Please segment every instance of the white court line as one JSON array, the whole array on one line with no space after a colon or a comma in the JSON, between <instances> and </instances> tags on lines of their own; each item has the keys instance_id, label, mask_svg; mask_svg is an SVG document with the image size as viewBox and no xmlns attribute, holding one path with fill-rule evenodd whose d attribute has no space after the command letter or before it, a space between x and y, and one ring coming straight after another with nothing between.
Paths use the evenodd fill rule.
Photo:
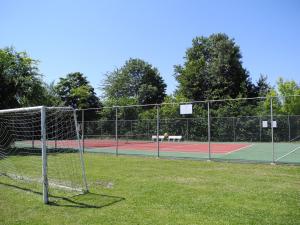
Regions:
<instances>
[{"instance_id":1,"label":"white court line","mask_svg":"<svg viewBox=\"0 0 300 225\"><path fill-rule=\"evenodd\" d=\"M252 147L253 146L255 145L253 144L249 145L248 145L237 149L226 153L223 155L227 155L241 150Z\"/></svg>"},{"instance_id":2,"label":"white court line","mask_svg":"<svg viewBox=\"0 0 300 225\"><path fill-rule=\"evenodd\" d=\"M276 162L290 154L294 152L298 149L300 148L300 146L296 148L284 155L276 159L275 162Z\"/></svg>"}]
</instances>

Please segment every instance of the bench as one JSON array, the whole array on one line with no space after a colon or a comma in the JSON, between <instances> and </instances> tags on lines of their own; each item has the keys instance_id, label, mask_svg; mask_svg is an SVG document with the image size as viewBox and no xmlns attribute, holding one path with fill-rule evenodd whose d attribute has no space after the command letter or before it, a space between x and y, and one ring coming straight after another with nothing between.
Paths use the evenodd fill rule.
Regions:
<instances>
[{"instance_id":1,"label":"bench","mask_svg":"<svg viewBox=\"0 0 300 225\"><path fill-rule=\"evenodd\" d=\"M164 136L163 135L159 135L158 137L159 141L163 141L164 140ZM152 135L152 141L156 141L157 139L157 135Z\"/></svg>"},{"instance_id":2,"label":"bench","mask_svg":"<svg viewBox=\"0 0 300 225\"><path fill-rule=\"evenodd\" d=\"M173 142L177 140L178 142L182 140L182 136L169 136L168 139L168 141L171 141L172 139Z\"/></svg>"}]
</instances>

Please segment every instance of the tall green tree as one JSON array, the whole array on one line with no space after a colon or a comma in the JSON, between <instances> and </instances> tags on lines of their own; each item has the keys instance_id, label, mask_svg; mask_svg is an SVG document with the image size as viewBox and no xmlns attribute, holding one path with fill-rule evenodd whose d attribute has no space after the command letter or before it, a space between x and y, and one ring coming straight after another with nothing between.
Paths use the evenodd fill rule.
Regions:
<instances>
[{"instance_id":1,"label":"tall green tree","mask_svg":"<svg viewBox=\"0 0 300 225\"><path fill-rule=\"evenodd\" d=\"M267 75L265 75L261 74L258 81L257 80L256 89L256 94L259 96L263 97L267 96L269 92L270 92L272 88L270 84L269 84L267 79Z\"/></svg>"},{"instance_id":2,"label":"tall green tree","mask_svg":"<svg viewBox=\"0 0 300 225\"><path fill-rule=\"evenodd\" d=\"M188 48L186 52L184 65L179 65L175 66L175 77L179 84L178 91L188 98L192 100L218 99L221 98L235 98L239 96L245 97L250 95L255 95L254 85L250 81L248 71L242 67L242 57L239 46L235 42L234 40L229 38L226 34L219 33L217 34L213 34L208 37L197 37L192 40L192 47Z\"/></svg>"},{"instance_id":3,"label":"tall green tree","mask_svg":"<svg viewBox=\"0 0 300 225\"><path fill-rule=\"evenodd\" d=\"M283 96L287 96L282 99L282 107L281 111L285 114L300 115L300 86L293 80L284 80L283 78L279 78L278 82L277 83L279 95Z\"/></svg>"},{"instance_id":4,"label":"tall green tree","mask_svg":"<svg viewBox=\"0 0 300 225\"><path fill-rule=\"evenodd\" d=\"M38 61L30 58L26 52L17 52L14 48L6 48L0 49L0 108L9 108L30 106L41 105L52 105L52 101L49 101L49 97L46 85L42 80L42 76L39 72L37 65L38 65Z\"/></svg>"},{"instance_id":5,"label":"tall green tree","mask_svg":"<svg viewBox=\"0 0 300 225\"><path fill-rule=\"evenodd\" d=\"M297 85L297 82L293 80L284 80L284 79L280 77L277 82L277 89L273 88L271 89L267 95L267 99L264 103L265 109L266 111L270 110L270 100L272 97L272 101L273 111L275 114L292 115L300 115L300 87L298 83Z\"/></svg>"},{"instance_id":6,"label":"tall green tree","mask_svg":"<svg viewBox=\"0 0 300 225\"><path fill-rule=\"evenodd\" d=\"M65 106L70 106L77 109L96 108L100 107L101 105L99 100L95 93L94 89L90 84L86 77L81 73L80 72L76 72L74 73L70 73L64 78L60 78L59 82L54 86L54 89L56 93L59 97Z\"/></svg>"},{"instance_id":7,"label":"tall green tree","mask_svg":"<svg viewBox=\"0 0 300 225\"><path fill-rule=\"evenodd\" d=\"M139 104L144 104L161 103L166 95L165 93L166 89L166 85L163 79L160 75L157 69L150 64L140 59L130 59L124 63L126 64L120 68L113 71L107 74L105 79L104 84L101 88L106 98L118 98L122 97L129 98L136 98Z\"/></svg>"}]
</instances>

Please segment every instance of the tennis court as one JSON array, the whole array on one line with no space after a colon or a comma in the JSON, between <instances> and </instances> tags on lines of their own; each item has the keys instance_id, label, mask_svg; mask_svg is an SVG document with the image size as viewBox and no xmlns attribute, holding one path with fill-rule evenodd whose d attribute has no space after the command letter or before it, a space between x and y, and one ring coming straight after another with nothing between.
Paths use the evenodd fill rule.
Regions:
<instances>
[{"instance_id":1,"label":"tennis court","mask_svg":"<svg viewBox=\"0 0 300 225\"><path fill-rule=\"evenodd\" d=\"M81 146L83 146L85 152L98 153L103 153L123 155L140 155L158 157L180 158L221 160L240 161L270 162L281 163L300 163L300 143L296 142L284 142L274 143L274 160L273 157L273 150L272 143L266 142L214 142L190 142L186 141L178 142L174 142L162 141L158 143L150 140L129 140L99 139L94 138L92 139L85 139L84 142L80 141ZM60 141L49 140L47 143L49 149L62 149L66 146L75 148L78 147L78 141L74 140L58 140ZM16 143L20 147L30 147L34 144L35 147L39 147L41 141L35 140L34 142L30 141L25 141Z\"/></svg>"},{"instance_id":2,"label":"tennis court","mask_svg":"<svg viewBox=\"0 0 300 225\"><path fill-rule=\"evenodd\" d=\"M85 140L84 147L86 152L119 154L142 155L165 157L200 159L217 159L245 161L272 162L273 160L273 151L271 143L251 143L247 142L241 143L210 143L210 152L209 149L209 143L205 142L159 142L159 151L157 146L157 142L135 141L118 141L118 143L113 140L97 140L94 139L90 140ZM292 163L300 163L300 147L299 143L274 143L274 162L281 163L287 162Z\"/></svg>"},{"instance_id":3,"label":"tennis court","mask_svg":"<svg viewBox=\"0 0 300 225\"><path fill-rule=\"evenodd\" d=\"M59 126L49 123L47 125L47 143L49 150L55 152L55 149L74 148L78 149L79 143L85 152L136 155L140 155L156 157L223 160L232 161L243 161L277 163L300 163L300 115L285 114L272 106L271 102L297 101L293 98L283 97L269 98L259 98L214 100L184 103L174 103L150 105L131 105L106 107L95 109L77 110L78 134L80 142L73 140L67 140L66 135L68 131L62 122ZM39 135L38 131L30 130L31 133L26 134L29 138L17 144L28 147L37 148L40 143L33 135Z\"/></svg>"}]
</instances>

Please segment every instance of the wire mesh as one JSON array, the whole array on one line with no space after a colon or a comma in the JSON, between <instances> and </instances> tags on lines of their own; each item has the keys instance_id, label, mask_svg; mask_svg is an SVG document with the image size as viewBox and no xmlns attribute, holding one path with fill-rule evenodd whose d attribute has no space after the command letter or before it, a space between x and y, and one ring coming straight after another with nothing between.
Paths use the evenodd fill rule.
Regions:
<instances>
[{"instance_id":1,"label":"wire mesh","mask_svg":"<svg viewBox=\"0 0 300 225\"><path fill-rule=\"evenodd\" d=\"M207 125L207 103L203 102L199 102L197 103L191 103L179 104L181 103L166 104L161 106L159 116L160 114L160 122L159 132L163 137L160 147L160 155L166 157L186 158L205 159L209 157L209 152Z\"/></svg>"},{"instance_id":2,"label":"wire mesh","mask_svg":"<svg viewBox=\"0 0 300 225\"><path fill-rule=\"evenodd\" d=\"M42 191L42 183L48 183L48 188L47 192L50 197L71 195L85 190L81 163L80 162L79 148L76 129L76 124L74 118L74 110L69 108L46 108L45 118L46 138L46 159L47 164L46 169L47 182L43 178L42 169L45 164L42 160L41 108L30 110L25 108L10 112L0 111L0 174L8 178L7 182L17 182L17 185L24 185L25 188L41 193Z\"/></svg>"},{"instance_id":3,"label":"wire mesh","mask_svg":"<svg viewBox=\"0 0 300 225\"><path fill-rule=\"evenodd\" d=\"M37 191L41 191L42 185L41 186L42 171L41 152L35 140L41 140L40 110L37 109L30 112L15 112L13 113L9 112L0 114L0 171L1 175L8 178L7 182L12 182L9 178L22 181L31 189Z\"/></svg>"},{"instance_id":4,"label":"wire mesh","mask_svg":"<svg viewBox=\"0 0 300 225\"><path fill-rule=\"evenodd\" d=\"M116 132L115 128L116 124L116 109L112 107L106 107L106 108L86 110L84 111L78 111L78 120L80 124L82 137L82 144L85 151L94 152L111 153L116 154Z\"/></svg>"},{"instance_id":5,"label":"wire mesh","mask_svg":"<svg viewBox=\"0 0 300 225\"><path fill-rule=\"evenodd\" d=\"M267 97L214 100L184 103L176 102L153 105L133 105L109 107L93 111L94 117L84 115L84 130L85 150L92 152L101 152L119 154L147 155L161 157L226 160L231 161L246 161L282 163L300 163L299 149L300 127L300 109L299 96L291 97ZM191 113L181 113L182 109L190 107ZM277 127L271 127L272 117L277 123ZM91 110L84 110L85 113Z\"/></svg>"},{"instance_id":6,"label":"wire mesh","mask_svg":"<svg viewBox=\"0 0 300 225\"><path fill-rule=\"evenodd\" d=\"M291 97L274 97L273 100L274 109L273 111L273 115L274 145L274 163L300 163L300 101L300 96L293 96Z\"/></svg>"},{"instance_id":7,"label":"wire mesh","mask_svg":"<svg viewBox=\"0 0 300 225\"><path fill-rule=\"evenodd\" d=\"M156 156L157 154L157 143L156 139L157 133L156 106L136 106L132 107L117 107L118 129L118 154L126 154L139 155Z\"/></svg>"}]
</instances>

